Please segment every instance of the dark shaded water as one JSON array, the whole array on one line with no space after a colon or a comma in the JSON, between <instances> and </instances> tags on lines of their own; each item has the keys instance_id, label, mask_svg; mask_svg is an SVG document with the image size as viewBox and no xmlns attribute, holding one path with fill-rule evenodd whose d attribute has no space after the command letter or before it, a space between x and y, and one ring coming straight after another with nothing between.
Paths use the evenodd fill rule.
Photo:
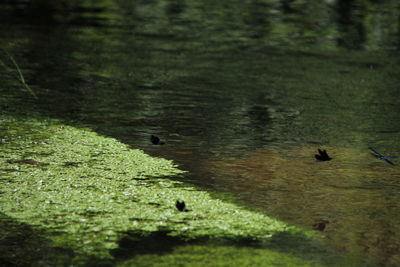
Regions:
<instances>
[{"instance_id":1,"label":"dark shaded water","mask_svg":"<svg viewBox=\"0 0 400 267\"><path fill-rule=\"evenodd\" d=\"M1 45L15 55L25 74L27 81L38 94L37 108L54 117L66 118L87 124L100 133L117 138L151 154L172 159L190 173L186 179L210 189L233 194L240 203L260 209L270 215L309 228L315 223L326 222L325 236L338 248L379 263L400 265L400 174L398 166L391 166L369 155L368 146L372 146L383 153L400 154L399 138L400 134L399 63L397 50L399 46L399 4L395 1L322 1L318 4L301 1L213 1L117 1L95 6L78 6L73 2L56 1L50 5L40 1L1 4ZM330 162L314 162L313 155L319 147L325 147L333 158ZM168 143L163 146L149 146L150 134L157 134Z\"/></svg>"}]
</instances>

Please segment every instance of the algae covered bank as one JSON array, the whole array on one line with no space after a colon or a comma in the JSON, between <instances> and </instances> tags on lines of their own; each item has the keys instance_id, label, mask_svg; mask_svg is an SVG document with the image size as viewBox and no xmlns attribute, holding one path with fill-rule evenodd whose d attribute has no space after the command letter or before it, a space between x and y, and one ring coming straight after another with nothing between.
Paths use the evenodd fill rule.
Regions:
<instances>
[{"instance_id":1,"label":"algae covered bank","mask_svg":"<svg viewBox=\"0 0 400 267\"><path fill-rule=\"evenodd\" d=\"M25 115L1 114L2 143L1 148L1 234L0 247L2 264L17 265L90 264L136 264L170 264L174 263L199 265L206 264L228 265L227 259L231 258L244 265L268 261L272 263L285 262L299 266L312 266L331 261L333 257L323 243L311 233L261 214L218 199L207 192L173 179L186 175L167 160L148 156L139 150L131 148L111 138L101 136L86 128L66 125L53 119L35 118ZM190 212L180 212L174 206L176 199L185 200Z\"/></svg>"}]
</instances>

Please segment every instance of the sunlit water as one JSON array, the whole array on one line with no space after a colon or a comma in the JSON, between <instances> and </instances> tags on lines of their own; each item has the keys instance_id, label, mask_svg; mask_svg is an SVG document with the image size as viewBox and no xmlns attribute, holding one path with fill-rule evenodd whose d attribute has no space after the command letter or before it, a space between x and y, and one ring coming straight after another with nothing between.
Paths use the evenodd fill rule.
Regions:
<instances>
[{"instance_id":1,"label":"sunlit water","mask_svg":"<svg viewBox=\"0 0 400 267\"><path fill-rule=\"evenodd\" d=\"M75 14L68 25L59 24L51 28L40 23L32 26L23 21L14 25L12 35L8 24L1 36L17 56L25 70L28 81L40 96L38 107L54 116L85 123L101 134L111 136L154 155L171 159L190 173L183 179L212 190L232 194L238 202L273 216L310 229L319 222L325 223L324 235L336 247L379 263L400 264L400 160L393 159L396 165L392 166L370 155L369 145L388 155L400 155L400 129L399 66L394 53L335 50L338 43L351 48L392 48L391 38L376 38L380 25L364 24L367 37L348 34L362 23L356 21L348 28L335 25L344 32L309 36L300 24L329 30L330 21L322 17L311 18L295 10L277 15L277 6L265 6L261 1L232 9L220 6L211 9L189 1L165 1L136 4L108 7L101 13ZM327 150L333 160L326 162L315 162L314 155L319 147ZM167 142L162 146L151 146L149 138L153 133ZM314 12L329 12L329 6L316 6ZM243 7L248 9L241 18Z\"/></svg>"}]
</instances>

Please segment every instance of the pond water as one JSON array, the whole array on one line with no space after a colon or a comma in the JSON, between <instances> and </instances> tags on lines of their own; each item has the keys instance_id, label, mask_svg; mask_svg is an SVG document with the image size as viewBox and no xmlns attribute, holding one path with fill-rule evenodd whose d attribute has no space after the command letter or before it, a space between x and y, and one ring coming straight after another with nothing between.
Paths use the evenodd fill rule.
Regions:
<instances>
[{"instance_id":1,"label":"pond water","mask_svg":"<svg viewBox=\"0 0 400 267\"><path fill-rule=\"evenodd\" d=\"M99 133L116 138L148 153L173 160L189 173L184 179L208 189L233 195L237 202L283 220L311 229L320 223L325 224L324 235L336 248L378 263L400 265L400 160L393 159L394 167L370 155L370 146L387 155L400 155L400 139L399 57L395 49L399 47L398 21L400 6L396 1L321 1L317 4L312 1L204 1L178 0L120 1L84 6L57 0L53 3L20 1L0 5L2 15L0 37L3 47L14 55L22 68L28 84L38 93L37 109L48 115L87 124ZM318 148L325 148L333 159L328 162L316 162L314 156ZM149 138L153 133L167 142L162 146L151 146Z\"/></svg>"}]
</instances>

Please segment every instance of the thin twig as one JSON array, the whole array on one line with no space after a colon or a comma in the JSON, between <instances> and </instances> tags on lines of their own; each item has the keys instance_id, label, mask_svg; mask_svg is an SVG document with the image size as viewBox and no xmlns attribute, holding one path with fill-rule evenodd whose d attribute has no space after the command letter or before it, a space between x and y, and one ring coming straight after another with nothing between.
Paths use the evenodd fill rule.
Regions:
<instances>
[{"instance_id":1,"label":"thin twig","mask_svg":"<svg viewBox=\"0 0 400 267\"><path fill-rule=\"evenodd\" d=\"M17 63L14 58L13 58L11 54L10 54L4 49L3 48L4 53L8 56L14 65L18 73L20 81L24 86L32 95L35 99L39 99L38 98L36 94L30 87L26 82L24 77ZM7 66L3 63L3 64L5 67Z\"/></svg>"}]
</instances>

